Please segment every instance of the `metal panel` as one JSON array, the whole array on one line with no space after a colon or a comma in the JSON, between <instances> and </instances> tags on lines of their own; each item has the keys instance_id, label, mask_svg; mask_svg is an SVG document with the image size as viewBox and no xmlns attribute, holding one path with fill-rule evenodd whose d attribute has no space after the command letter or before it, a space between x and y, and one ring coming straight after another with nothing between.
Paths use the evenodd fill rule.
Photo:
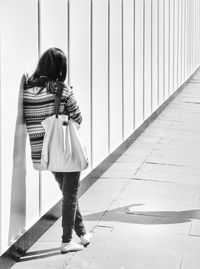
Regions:
<instances>
[{"instance_id":1,"label":"metal panel","mask_svg":"<svg viewBox=\"0 0 200 269\"><path fill-rule=\"evenodd\" d=\"M175 2L170 0L169 4L170 4L169 10L170 9L169 13L170 29L170 61L169 69L170 71L169 91L169 95L173 92L174 82L174 8Z\"/></svg>"},{"instance_id":2,"label":"metal panel","mask_svg":"<svg viewBox=\"0 0 200 269\"><path fill-rule=\"evenodd\" d=\"M178 32L178 39L177 50L178 48L177 55L177 89L181 84L181 67L182 69L181 60L182 60L181 53L182 48L181 31L181 25L182 9L182 0L181 1L179 0L178 3L178 18L177 22Z\"/></svg>"},{"instance_id":3,"label":"metal panel","mask_svg":"<svg viewBox=\"0 0 200 269\"><path fill-rule=\"evenodd\" d=\"M183 23L184 25L183 18L183 7L184 1L181 1L180 4L180 11L179 26L180 30L179 28L180 38L180 44L179 42L180 46L178 47L180 47L179 62L180 66L179 67L179 85L181 85L183 81L182 78L183 62L183 57L182 53L183 49Z\"/></svg>"},{"instance_id":4,"label":"metal panel","mask_svg":"<svg viewBox=\"0 0 200 269\"><path fill-rule=\"evenodd\" d=\"M135 0L133 0L133 126L135 130L135 41L136 43L135 38Z\"/></svg>"},{"instance_id":5,"label":"metal panel","mask_svg":"<svg viewBox=\"0 0 200 269\"><path fill-rule=\"evenodd\" d=\"M158 33L159 43L159 87L158 85L159 91L159 105L163 102L164 96L163 91L164 93L164 84L163 82L165 77L164 72L164 46L163 48L164 40L164 36L165 32L164 25L164 4L164 0L159 0L159 5L158 9L159 15L158 14L159 19L158 23L159 35Z\"/></svg>"},{"instance_id":6,"label":"metal panel","mask_svg":"<svg viewBox=\"0 0 200 269\"><path fill-rule=\"evenodd\" d=\"M169 82L170 76L169 78L170 72L170 67L169 69L170 61L170 54L169 56L170 50L169 51L170 45L170 37L169 39L170 34L170 30L169 11L169 1L171 0L165 0L165 27L164 50L164 68L165 72L164 89L164 99L166 100L169 94Z\"/></svg>"},{"instance_id":7,"label":"metal panel","mask_svg":"<svg viewBox=\"0 0 200 269\"><path fill-rule=\"evenodd\" d=\"M152 0L152 41L152 113L158 106L158 15L158 1L156 0Z\"/></svg>"},{"instance_id":8,"label":"metal panel","mask_svg":"<svg viewBox=\"0 0 200 269\"><path fill-rule=\"evenodd\" d=\"M151 29L151 18L152 20L151 13L151 0L146 0L145 3L145 61L144 72L144 86L145 92L144 90L145 96L144 111L145 111L144 115L145 119L151 114L151 90L152 92L151 85L151 45L152 39L151 41L152 36Z\"/></svg>"},{"instance_id":9,"label":"metal panel","mask_svg":"<svg viewBox=\"0 0 200 269\"><path fill-rule=\"evenodd\" d=\"M113 151L122 141L122 25L121 20L122 16L121 9L121 0L111 0L110 3L110 56L109 54L110 60L110 86L109 84L110 90L109 104L110 106L109 110L110 112L110 151Z\"/></svg>"},{"instance_id":10,"label":"metal panel","mask_svg":"<svg viewBox=\"0 0 200 269\"><path fill-rule=\"evenodd\" d=\"M177 89L178 81L178 26L179 10L178 11L179 4L179 0L177 0L176 2L175 0L174 9L174 28L175 26L174 33L174 38L173 36L174 40L174 83L173 92Z\"/></svg>"},{"instance_id":11,"label":"metal panel","mask_svg":"<svg viewBox=\"0 0 200 269\"><path fill-rule=\"evenodd\" d=\"M185 0L186 4L185 2L186 7L185 10L186 10L185 14L186 18L185 16L186 22L186 27L185 31L186 33L185 48L185 76L187 79L188 75L188 64L189 66L188 61L188 38L189 40L188 33L188 0Z\"/></svg>"},{"instance_id":12,"label":"metal panel","mask_svg":"<svg viewBox=\"0 0 200 269\"><path fill-rule=\"evenodd\" d=\"M123 52L124 58L123 62L124 64L124 111L123 115L124 119L124 138L126 139L133 131L133 105L134 107L133 100L134 89L133 78L134 67L133 64L133 52L134 54L133 47L133 37L134 33L133 26L133 1L131 0L125 0L124 3L123 12L124 10L124 22L123 26L124 38L124 54Z\"/></svg>"},{"instance_id":13,"label":"metal panel","mask_svg":"<svg viewBox=\"0 0 200 269\"><path fill-rule=\"evenodd\" d=\"M2 158L1 163L1 236L2 252L5 251L10 243L23 233L27 226L35 221L39 217L38 198L38 172L33 170L32 165L29 142L26 135L26 130L25 126L22 122L23 110L23 92L19 93L19 87L22 74L26 72L31 72L34 68L37 61L37 1L33 0L28 1L24 0L16 1L6 0L4 4L2 31L1 48L2 52L1 57L1 68L2 73L1 84L1 151Z\"/></svg>"},{"instance_id":14,"label":"metal panel","mask_svg":"<svg viewBox=\"0 0 200 269\"><path fill-rule=\"evenodd\" d=\"M143 22L144 24L143 17L143 1L139 0L135 0L135 41L136 39L135 46L135 128L139 127L139 126L143 121L143 100L144 96L143 95L143 75L144 77L143 70L144 72L143 65L143 56L144 58L143 51L143 41L144 43L143 36Z\"/></svg>"},{"instance_id":15,"label":"metal panel","mask_svg":"<svg viewBox=\"0 0 200 269\"><path fill-rule=\"evenodd\" d=\"M182 82L186 81L185 80L185 45L186 33L185 28L186 24L185 11L186 10L185 5L185 0L184 0L182 4L183 5L182 18L182 23L181 21L182 27L182 67L181 74Z\"/></svg>"},{"instance_id":16,"label":"metal panel","mask_svg":"<svg viewBox=\"0 0 200 269\"><path fill-rule=\"evenodd\" d=\"M92 98L93 114L92 118L93 122L92 126L93 146L92 145L93 153L93 165L95 166L101 162L108 154L108 0L93 0L93 24L92 29L93 39L92 48L93 53L92 62L93 86Z\"/></svg>"}]
</instances>

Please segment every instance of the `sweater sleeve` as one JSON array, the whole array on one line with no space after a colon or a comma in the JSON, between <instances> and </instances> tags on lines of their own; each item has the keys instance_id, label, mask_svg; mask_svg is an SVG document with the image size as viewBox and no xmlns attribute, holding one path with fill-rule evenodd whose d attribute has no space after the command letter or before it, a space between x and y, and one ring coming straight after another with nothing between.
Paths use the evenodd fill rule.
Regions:
<instances>
[{"instance_id":1,"label":"sweater sleeve","mask_svg":"<svg viewBox=\"0 0 200 269\"><path fill-rule=\"evenodd\" d=\"M66 108L67 111L70 117L71 118L76 122L79 124L81 124L82 120L82 116L78 105L76 100L74 96L74 94L72 90L70 90L70 93L67 99L65 104Z\"/></svg>"}]
</instances>

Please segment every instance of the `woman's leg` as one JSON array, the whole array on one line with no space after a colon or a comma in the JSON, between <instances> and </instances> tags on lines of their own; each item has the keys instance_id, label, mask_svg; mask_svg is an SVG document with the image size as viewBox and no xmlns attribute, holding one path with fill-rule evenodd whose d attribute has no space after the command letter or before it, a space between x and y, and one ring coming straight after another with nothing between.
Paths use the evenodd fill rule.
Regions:
<instances>
[{"instance_id":1,"label":"woman's leg","mask_svg":"<svg viewBox=\"0 0 200 269\"><path fill-rule=\"evenodd\" d=\"M75 224L74 229L78 237L82 237L81 236L86 234L86 232L83 222L82 216L80 210L78 200L77 202L76 215L75 220Z\"/></svg>"},{"instance_id":2,"label":"woman's leg","mask_svg":"<svg viewBox=\"0 0 200 269\"><path fill-rule=\"evenodd\" d=\"M86 232L82 221L82 217L78 206L78 190L79 184L80 172L51 172L54 174L55 178L58 183L63 195L62 202L62 225L63 229L62 242L66 242L64 243L70 242L72 235L73 228L74 228L78 236L84 235Z\"/></svg>"},{"instance_id":3,"label":"woman's leg","mask_svg":"<svg viewBox=\"0 0 200 269\"><path fill-rule=\"evenodd\" d=\"M66 243L71 241L72 237L72 232L74 227L75 221L76 208L77 204L77 199L79 183L79 179L80 173L78 172L74 172L70 173L63 173L63 178L62 191L63 195L62 204L62 225L63 229L62 242Z\"/></svg>"},{"instance_id":4,"label":"woman's leg","mask_svg":"<svg viewBox=\"0 0 200 269\"><path fill-rule=\"evenodd\" d=\"M63 172L52 172L55 178L55 179L58 183L60 190L62 191L63 176Z\"/></svg>"}]
</instances>

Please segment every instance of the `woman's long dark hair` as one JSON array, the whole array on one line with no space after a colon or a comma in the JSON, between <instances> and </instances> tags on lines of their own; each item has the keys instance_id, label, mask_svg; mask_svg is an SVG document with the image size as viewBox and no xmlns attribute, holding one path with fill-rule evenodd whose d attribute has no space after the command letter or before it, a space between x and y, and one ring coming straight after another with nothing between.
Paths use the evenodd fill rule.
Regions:
<instances>
[{"instance_id":1,"label":"woman's long dark hair","mask_svg":"<svg viewBox=\"0 0 200 269\"><path fill-rule=\"evenodd\" d=\"M56 82L56 84L63 85L66 78L67 72L67 59L64 53L61 49L57 48L54 47L49 49L43 53L39 60L36 70L28 80L25 86L26 89L31 88L37 86L37 87L41 87L41 90L48 85L49 85L49 82Z\"/></svg>"}]
</instances>

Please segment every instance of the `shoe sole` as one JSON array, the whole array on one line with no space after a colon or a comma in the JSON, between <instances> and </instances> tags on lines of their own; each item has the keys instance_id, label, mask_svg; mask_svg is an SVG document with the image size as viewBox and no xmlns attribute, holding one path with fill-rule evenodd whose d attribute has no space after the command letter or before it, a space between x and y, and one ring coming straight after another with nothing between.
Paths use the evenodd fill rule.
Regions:
<instances>
[{"instance_id":1,"label":"shoe sole","mask_svg":"<svg viewBox=\"0 0 200 269\"><path fill-rule=\"evenodd\" d=\"M89 242L81 245L85 246L83 247L86 247L91 243Z\"/></svg>"}]
</instances>

